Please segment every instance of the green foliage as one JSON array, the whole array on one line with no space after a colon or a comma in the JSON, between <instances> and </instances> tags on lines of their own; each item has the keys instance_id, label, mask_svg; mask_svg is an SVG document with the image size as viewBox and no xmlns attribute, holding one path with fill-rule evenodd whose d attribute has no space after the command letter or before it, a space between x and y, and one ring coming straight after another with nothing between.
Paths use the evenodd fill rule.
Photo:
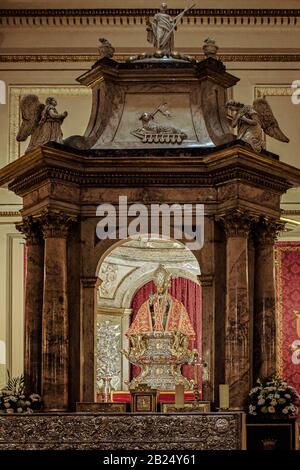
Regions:
<instances>
[{"instance_id":1,"label":"green foliage","mask_svg":"<svg viewBox=\"0 0 300 470\"><path fill-rule=\"evenodd\" d=\"M37 394L28 394L25 389L24 377L25 376L21 375L17 377L11 378L8 372L8 380L6 385L0 392L0 413L10 414L17 413L32 413L40 410L42 405L41 397Z\"/></svg>"}]
</instances>

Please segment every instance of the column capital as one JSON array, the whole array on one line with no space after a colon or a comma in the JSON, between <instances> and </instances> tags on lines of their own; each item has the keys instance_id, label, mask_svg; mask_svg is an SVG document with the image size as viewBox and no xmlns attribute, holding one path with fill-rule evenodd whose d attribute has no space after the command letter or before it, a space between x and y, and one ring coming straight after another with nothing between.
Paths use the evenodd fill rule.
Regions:
<instances>
[{"instance_id":1,"label":"column capital","mask_svg":"<svg viewBox=\"0 0 300 470\"><path fill-rule=\"evenodd\" d=\"M72 215L67 214L62 211L46 210L42 212L42 213L39 219L42 231L44 238L67 238L69 231L70 227L77 221L77 217Z\"/></svg>"},{"instance_id":2,"label":"column capital","mask_svg":"<svg viewBox=\"0 0 300 470\"><path fill-rule=\"evenodd\" d=\"M42 238L40 230L39 219L35 218L31 216L27 216L23 217L22 222L16 223L16 229L25 235L26 242L30 244L38 244L41 242Z\"/></svg>"},{"instance_id":3,"label":"column capital","mask_svg":"<svg viewBox=\"0 0 300 470\"><path fill-rule=\"evenodd\" d=\"M101 279L98 277L82 277L81 279L81 283L83 288L98 288L101 284Z\"/></svg>"},{"instance_id":4,"label":"column capital","mask_svg":"<svg viewBox=\"0 0 300 470\"><path fill-rule=\"evenodd\" d=\"M248 237L252 224L258 220L257 216L252 215L247 210L237 208L229 210L223 214L216 215L215 220L223 225L227 237L249 238Z\"/></svg>"},{"instance_id":5,"label":"column capital","mask_svg":"<svg viewBox=\"0 0 300 470\"><path fill-rule=\"evenodd\" d=\"M260 217L259 221L253 227L253 237L257 245L261 245L274 244L280 232L284 229L285 223L277 219L264 216L265 217Z\"/></svg>"},{"instance_id":6,"label":"column capital","mask_svg":"<svg viewBox=\"0 0 300 470\"><path fill-rule=\"evenodd\" d=\"M214 275L212 274L208 274L204 273L197 276L201 286L204 287L209 287L213 285L214 277Z\"/></svg>"}]
</instances>

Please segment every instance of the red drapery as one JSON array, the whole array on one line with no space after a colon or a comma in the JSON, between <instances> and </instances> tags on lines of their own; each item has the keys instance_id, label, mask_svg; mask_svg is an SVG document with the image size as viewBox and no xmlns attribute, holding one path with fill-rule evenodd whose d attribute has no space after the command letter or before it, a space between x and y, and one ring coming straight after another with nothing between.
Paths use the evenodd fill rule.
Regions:
<instances>
[{"instance_id":1,"label":"red drapery","mask_svg":"<svg viewBox=\"0 0 300 470\"><path fill-rule=\"evenodd\" d=\"M197 349L199 353L199 359L201 356L201 295L200 286L191 280L180 277L172 280L171 286L169 290L169 293L183 304L189 315L196 334L196 339L190 342L190 347ZM132 321L143 302L148 299L150 294L156 292L156 288L153 281L149 281L138 290L134 296L132 303L133 314L132 315ZM194 370L193 366L183 366L183 375L189 379L194 379ZM200 390L201 388L201 374L199 368L198 382ZM137 373L137 369L134 366L132 369L132 374L134 377Z\"/></svg>"},{"instance_id":2,"label":"red drapery","mask_svg":"<svg viewBox=\"0 0 300 470\"><path fill-rule=\"evenodd\" d=\"M295 348L300 346L300 318L298 321L294 311L300 312L300 242L277 242L275 247L276 287L277 332L277 340L278 368L280 375L287 379L289 384L294 386L299 394L300 390L300 348L298 353Z\"/></svg>"}]
</instances>

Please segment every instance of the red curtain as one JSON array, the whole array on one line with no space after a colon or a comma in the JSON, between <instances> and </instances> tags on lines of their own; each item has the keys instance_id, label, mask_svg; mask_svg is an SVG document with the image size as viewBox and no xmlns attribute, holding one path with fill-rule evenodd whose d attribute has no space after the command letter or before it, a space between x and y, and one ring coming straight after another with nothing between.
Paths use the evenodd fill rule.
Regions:
<instances>
[{"instance_id":1,"label":"red curtain","mask_svg":"<svg viewBox=\"0 0 300 470\"><path fill-rule=\"evenodd\" d=\"M196 339L190 342L190 347L197 349L199 353L199 359L201 356L201 295L200 286L191 280L180 277L172 280L171 286L169 290L170 294L184 305L189 315L196 334ZM132 310L133 308L132 321L143 302L148 299L150 294L156 292L155 282L151 281L141 287L136 293L132 302ZM194 379L194 370L193 366L183 366L183 375L189 379ZM199 369L199 374L198 379L199 389L201 389L201 374ZM138 369L134 367L132 369L132 376L137 375Z\"/></svg>"},{"instance_id":2,"label":"red curtain","mask_svg":"<svg viewBox=\"0 0 300 470\"><path fill-rule=\"evenodd\" d=\"M277 340L278 368L280 375L287 379L289 384L294 386L299 394L300 390L300 348L298 353L296 347L300 347L300 319L298 319L294 312L300 312L300 242L277 242L275 247L276 287L277 330Z\"/></svg>"}]
</instances>

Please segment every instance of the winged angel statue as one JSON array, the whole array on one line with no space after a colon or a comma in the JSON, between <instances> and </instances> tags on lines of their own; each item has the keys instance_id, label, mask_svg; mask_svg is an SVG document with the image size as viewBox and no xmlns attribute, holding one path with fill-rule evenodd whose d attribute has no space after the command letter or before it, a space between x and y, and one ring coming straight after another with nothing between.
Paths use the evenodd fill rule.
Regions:
<instances>
[{"instance_id":1,"label":"winged angel statue","mask_svg":"<svg viewBox=\"0 0 300 470\"><path fill-rule=\"evenodd\" d=\"M237 138L249 143L253 150L259 153L265 147L264 138L264 133L282 142L289 142L289 138L282 132L269 104L264 98L261 98L254 100L253 105L246 105L242 103L231 100L226 103L226 108L234 112L231 124L233 128L237 127Z\"/></svg>"},{"instance_id":2,"label":"winged angel statue","mask_svg":"<svg viewBox=\"0 0 300 470\"><path fill-rule=\"evenodd\" d=\"M21 98L20 105L22 121L17 137L16 136L17 141L25 141L30 135L31 138L25 154L36 148L50 141L62 142L63 132L62 134L61 126L68 113L66 111L61 114L56 111L57 102L54 98L50 97L47 98L45 104L40 102L38 96L29 94Z\"/></svg>"}]
</instances>

